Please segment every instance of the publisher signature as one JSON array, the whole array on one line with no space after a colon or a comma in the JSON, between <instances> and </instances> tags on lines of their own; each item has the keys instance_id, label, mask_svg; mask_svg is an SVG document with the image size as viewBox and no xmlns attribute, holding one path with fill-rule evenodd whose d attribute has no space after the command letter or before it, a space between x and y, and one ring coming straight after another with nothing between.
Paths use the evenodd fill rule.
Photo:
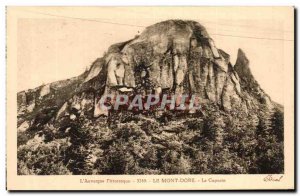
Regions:
<instances>
[{"instance_id":1,"label":"publisher signature","mask_svg":"<svg viewBox=\"0 0 300 196\"><path fill-rule=\"evenodd\" d=\"M280 182L283 177L284 176L279 176L267 175L263 180L266 182Z\"/></svg>"}]
</instances>

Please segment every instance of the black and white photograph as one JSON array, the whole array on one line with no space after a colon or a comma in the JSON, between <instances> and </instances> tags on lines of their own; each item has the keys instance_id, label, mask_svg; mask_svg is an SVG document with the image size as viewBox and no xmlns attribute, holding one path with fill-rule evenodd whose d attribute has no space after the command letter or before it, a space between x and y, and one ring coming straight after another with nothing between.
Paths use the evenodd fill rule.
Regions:
<instances>
[{"instance_id":1,"label":"black and white photograph","mask_svg":"<svg viewBox=\"0 0 300 196\"><path fill-rule=\"evenodd\" d=\"M205 189L205 183L209 184L207 189L230 189L230 184L248 177L253 185L241 184L241 189L263 189L264 184L269 189L287 189L293 187L294 126L294 87L294 7L7 7L7 60L8 120L9 124L8 149L9 178L12 174L21 180L27 177L39 179L74 178L72 186L82 190L93 184L93 189L107 189L96 185L106 184L116 190L119 182L123 186L150 186L146 189L161 190L166 183L174 184L172 189L180 182L178 189ZM19 180L10 183L10 187L22 187ZM36 184L33 189L40 189Z\"/></svg>"}]
</instances>

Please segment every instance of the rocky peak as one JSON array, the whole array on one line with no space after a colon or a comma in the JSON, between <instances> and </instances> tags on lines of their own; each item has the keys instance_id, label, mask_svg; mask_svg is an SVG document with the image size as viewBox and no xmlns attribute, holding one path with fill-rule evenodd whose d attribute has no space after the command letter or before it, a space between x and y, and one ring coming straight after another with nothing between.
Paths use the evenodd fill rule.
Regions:
<instances>
[{"instance_id":1,"label":"rocky peak","mask_svg":"<svg viewBox=\"0 0 300 196\"><path fill-rule=\"evenodd\" d=\"M249 61L247 57L246 56L245 52L241 49L239 47L238 51L236 63L236 65L240 65L247 66L248 68L249 64Z\"/></svg>"},{"instance_id":2,"label":"rocky peak","mask_svg":"<svg viewBox=\"0 0 300 196\"><path fill-rule=\"evenodd\" d=\"M107 93L112 93L116 91L149 92L159 93L166 91L176 94L195 94L199 96L202 101L206 100L214 102L225 108L231 108L231 104L238 104L241 102L239 96L240 92L239 81L235 72L230 63L230 56L222 50L217 48L213 40L209 35L204 26L194 21L172 20L168 20L148 27L137 37L131 40L121 43L115 44L110 47L101 64L97 63L92 66L85 82L87 82L95 78L101 73L101 69L105 70L106 83L105 90L101 89L95 89L99 92L97 97L99 98ZM96 83L92 82L92 86Z\"/></svg>"},{"instance_id":3,"label":"rocky peak","mask_svg":"<svg viewBox=\"0 0 300 196\"><path fill-rule=\"evenodd\" d=\"M270 98L264 91L260 86L254 77L251 71L250 66L250 62L246 56L246 55L242 49L239 49L238 52L237 59L234 68L238 75L241 80L240 83L243 90L244 91L248 93L251 97L255 97L258 103L264 104L265 105L270 108L274 107L273 106L273 103ZM249 96L246 98L249 99Z\"/></svg>"},{"instance_id":4,"label":"rocky peak","mask_svg":"<svg viewBox=\"0 0 300 196\"><path fill-rule=\"evenodd\" d=\"M250 79L254 79L250 69L249 67L249 63L250 63L246 55L242 49L238 49L237 59L234 68L235 70L238 74L240 78L245 80Z\"/></svg>"},{"instance_id":5,"label":"rocky peak","mask_svg":"<svg viewBox=\"0 0 300 196\"><path fill-rule=\"evenodd\" d=\"M193 21L169 20L147 27L141 35L125 42L114 44L109 48L104 56L95 60L90 69L78 77L41 86L31 90L19 92L17 96L18 110L18 174L37 174L41 175L52 174L100 175L109 174L196 174L259 173L283 172L281 166L274 170L263 170L277 164L280 153L275 154L283 142L272 144L272 152L267 146L264 154L255 155L257 148L276 140L270 129L271 110L266 111L273 102L260 87L251 73L248 59L243 51L239 50L235 66L230 65L230 56L224 51L218 48L202 25ZM143 94L170 95L193 94L200 98L204 107L195 111L156 110L135 112L126 110L120 110L108 112L98 107L100 98L108 94L138 95ZM280 138L283 115L278 111L277 116L279 123L271 126L280 128L276 132ZM256 128L266 126L266 133ZM254 171L251 165L260 164ZM271 133L271 138L263 139ZM228 163L227 157L233 158Z\"/></svg>"},{"instance_id":6,"label":"rocky peak","mask_svg":"<svg viewBox=\"0 0 300 196\"><path fill-rule=\"evenodd\" d=\"M245 108L250 107L246 104L245 91L249 94L253 93L255 88L255 99L261 99L266 96L259 86L251 73L249 66L249 61L244 53L240 48L238 51L238 57L234 68L230 63L230 57L227 53L216 46L213 39L209 35L204 26L194 21L174 20L168 20L147 27L140 35L130 40L112 45L104 56L96 60L88 71L81 75L78 80L72 80L70 88L68 88L68 83L59 89L59 82L47 85L49 88L56 89L52 92L48 91L34 107L38 107L46 98L48 103L54 104L59 103L58 109L65 105L66 101L71 99L75 94L92 93L93 97L94 109L93 113L95 117L107 113L96 108L101 97L109 93L112 94L124 93L135 94L139 93L144 94L152 93L157 94L166 93L179 95L184 94L195 94L204 103L210 102L218 105L225 110L231 110L232 107L240 107ZM59 92L64 92L63 101L55 100L60 98ZM30 93L25 93L25 96L21 92L19 98L28 97ZM44 92L46 87L40 87L41 91ZM71 93L69 89L76 89ZM27 112L32 110L30 107Z\"/></svg>"}]
</instances>

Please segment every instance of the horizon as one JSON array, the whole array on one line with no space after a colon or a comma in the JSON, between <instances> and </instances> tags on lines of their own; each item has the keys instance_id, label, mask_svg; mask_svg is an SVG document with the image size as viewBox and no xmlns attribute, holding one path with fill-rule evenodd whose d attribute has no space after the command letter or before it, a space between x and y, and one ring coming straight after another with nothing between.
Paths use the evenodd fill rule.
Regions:
<instances>
[{"instance_id":1,"label":"horizon","mask_svg":"<svg viewBox=\"0 0 300 196\"><path fill-rule=\"evenodd\" d=\"M67 79L80 75L91 65L93 61L102 56L111 44L129 40L139 34L148 26L169 19L174 19L174 13L166 15L154 10L145 8L142 12L134 12L132 8L93 8L91 12L85 18L81 17L70 17L77 11L67 9L56 14L54 9L46 8L44 13L38 13L31 10L34 8L22 8L29 13L31 12L31 18L21 19L18 22L18 83L17 88L18 92L61 80ZM234 19L227 13L218 12L219 17L207 11L198 15L198 20L194 19L196 9L191 9L191 13L181 13L183 20L193 20L203 25L215 42L217 48L221 49L230 55L231 62L234 67L239 47L243 50L250 62L250 68L255 78L266 93L270 96L273 101L283 104L283 98L284 92L283 85L284 44L289 43L294 44L290 40L293 36L293 32L287 32L280 20L271 20L267 18L259 21L255 20L256 16L251 19L246 17L238 20ZM108 13L115 13L112 19L103 18ZM31 75L27 73L42 73L43 77ZM100 9L102 12L102 18L96 14ZM200 21L201 15L205 16L205 20ZM40 17L47 17L41 20ZM277 14L272 12L272 16ZM122 12L124 17L120 17ZM261 66L266 64L271 66ZM91 17L93 14L96 18ZM149 17L144 13L148 13Z\"/></svg>"}]
</instances>

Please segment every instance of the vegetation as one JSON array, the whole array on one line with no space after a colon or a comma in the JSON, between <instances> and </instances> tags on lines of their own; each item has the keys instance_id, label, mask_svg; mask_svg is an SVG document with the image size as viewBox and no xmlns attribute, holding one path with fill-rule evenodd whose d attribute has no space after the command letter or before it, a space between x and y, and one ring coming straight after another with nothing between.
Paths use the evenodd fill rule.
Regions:
<instances>
[{"instance_id":1,"label":"vegetation","mask_svg":"<svg viewBox=\"0 0 300 196\"><path fill-rule=\"evenodd\" d=\"M51 130L46 128L31 139L24 137L24 133L19 134L23 144L18 147L18 174L22 175L31 174L45 175L52 174L64 175L69 174L79 175L98 174L207 174L280 173L284 173L283 152L283 113L279 110L270 111L266 109L246 113L237 108L231 112L224 112L215 105L208 105L204 114L186 115L180 114L180 117L173 113L167 113L162 116L153 117L153 114L143 114L121 113L111 116L109 120L114 123L118 120L119 124L113 123L108 127L105 118L92 119L78 117L75 121L63 119L55 123L56 128Z\"/></svg>"}]
</instances>

